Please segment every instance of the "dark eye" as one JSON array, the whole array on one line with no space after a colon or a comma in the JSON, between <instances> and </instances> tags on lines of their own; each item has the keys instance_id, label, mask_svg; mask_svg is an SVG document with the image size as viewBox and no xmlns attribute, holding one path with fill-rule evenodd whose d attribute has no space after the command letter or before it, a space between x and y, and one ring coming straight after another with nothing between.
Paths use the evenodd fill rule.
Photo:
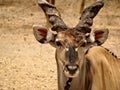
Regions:
<instances>
[{"instance_id":1,"label":"dark eye","mask_svg":"<svg viewBox=\"0 0 120 90\"><path fill-rule=\"evenodd\" d=\"M84 42L80 45L83 47L85 47L86 43L87 42Z\"/></svg>"},{"instance_id":2,"label":"dark eye","mask_svg":"<svg viewBox=\"0 0 120 90\"><path fill-rule=\"evenodd\" d=\"M56 45L58 46L62 46L61 42L60 41L56 41Z\"/></svg>"},{"instance_id":3,"label":"dark eye","mask_svg":"<svg viewBox=\"0 0 120 90\"><path fill-rule=\"evenodd\" d=\"M81 36L79 36L80 40L82 40L84 38Z\"/></svg>"}]
</instances>

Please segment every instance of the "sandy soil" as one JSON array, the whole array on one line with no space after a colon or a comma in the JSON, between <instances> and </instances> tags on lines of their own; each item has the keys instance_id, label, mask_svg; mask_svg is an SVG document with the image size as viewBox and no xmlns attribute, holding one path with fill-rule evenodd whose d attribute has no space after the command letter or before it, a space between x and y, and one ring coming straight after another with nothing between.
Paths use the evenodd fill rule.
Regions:
<instances>
[{"instance_id":1,"label":"sandy soil","mask_svg":"<svg viewBox=\"0 0 120 90\"><path fill-rule=\"evenodd\" d=\"M37 5L37 1L33 0L29 1L30 0L23 0L19 1L15 0L0 0L0 90L57 90L57 75L56 64L54 56L55 49L49 45L48 44L44 45L39 44L35 39L32 32L32 25L35 24L40 24L45 25L45 18L43 13L39 7ZM110 32L109 38L108 39L104 45L106 47L111 50L119 57L120 57L120 27L120 4L115 4L117 3L108 1L108 3L105 3L105 7L100 11L99 15L95 18L93 28L98 28L98 27L102 28L105 27L109 28ZM66 23L71 27L77 24L79 16L79 3L76 3L78 1L73 2L72 0L67 0L63 3L61 3L65 0L60 0L56 2L56 5L61 12L63 18ZM86 7L89 3L90 5L90 2L86 4ZM77 5L75 9L75 4Z\"/></svg>"}]
</instances>

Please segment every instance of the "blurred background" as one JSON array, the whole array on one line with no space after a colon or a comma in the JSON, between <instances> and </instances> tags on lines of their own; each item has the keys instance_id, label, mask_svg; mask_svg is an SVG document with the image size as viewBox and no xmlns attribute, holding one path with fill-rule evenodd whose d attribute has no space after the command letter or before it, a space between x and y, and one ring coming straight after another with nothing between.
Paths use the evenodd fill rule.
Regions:
<instances>
[{"instance_id":1,"label":"blurred background","mask_svg":"<svg viewBox=\"0 0 120 90\"><path fill-rule=\"evenodd\" d=\"M55 49L48 44L44 45L39 44L35 39L32 32L32 26L35 24L40 24L44 26L45 26L46 22L46 20L43 12L39 7L37 3L37 0L0 0L0 90L57 90L57 73L56 64L54 56ZM120 0L104 0L105 4L103 8L101 9L99 13L94 19L94 23L92 27L93 29L96 28L108 28L110 32L108 39L103 45L105 47L109 49L115 53L119 58L120 56L120 25ZM80 15L79 12L80 8L81 0L56 0L56 6L61 13L63 19L68 26L71 27L75 26L78 23ZM86 0L85 7L89 6L90 5L96 1L94 0Z\"/></svg>"}]
</instances>

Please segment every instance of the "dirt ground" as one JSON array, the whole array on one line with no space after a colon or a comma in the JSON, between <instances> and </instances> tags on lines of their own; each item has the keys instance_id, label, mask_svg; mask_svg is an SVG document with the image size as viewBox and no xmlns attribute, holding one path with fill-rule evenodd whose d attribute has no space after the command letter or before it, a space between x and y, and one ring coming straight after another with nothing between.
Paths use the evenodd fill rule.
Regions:
<instances>
[{"instance_id":1,"label":"dirt ground","mask_svg":"<svg viewBox=\"0 0 120 90\"><path fill-rule=\"evenodd\" d=\"M45 25L46 20L45 19L44 15L40 8L38 7L37 2L36 0L0 0L0 90L57 90L57 73L56 64L54 56L55 49L48 44L44 45L39 44L35 39L32 32L32 25L34 24L38 24ZM110 33L109 36L108 40L106 42L103 46L106 47L111 50L119 57L120 57L120 8L120 1L118 0L105 0L105 7L100 11L98 16L94 19L94 23L93 28L102 28L104 27L109 28ZM65 22L66 23L71 27L77 24L79 16L79 5L78 0L59 0L55 2L58 9L59 9ZM90 5L94 0L86 0L86 6Z\"/></svg>"}]
</instances>

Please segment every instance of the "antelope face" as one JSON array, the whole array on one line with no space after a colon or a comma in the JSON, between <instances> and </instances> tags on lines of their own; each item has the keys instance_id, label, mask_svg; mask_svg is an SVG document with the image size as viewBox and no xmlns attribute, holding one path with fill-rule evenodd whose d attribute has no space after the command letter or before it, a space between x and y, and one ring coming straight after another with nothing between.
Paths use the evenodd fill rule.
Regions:
<instances>
[{"instance_id":1,"label":"antelope face","mask_svg":"<svg viewBox=\"0 0 120 90\"><path fill-rule=\"evenodd\" d=\"M64 74L68 77L71 77L72 78L77 76L81 67L81 64L79 63L83 63L83 59L82 61L83 57L84 50L83 48L87 42L86 42L88 37L87 37L85 33L82 33L75 30L65 30L67 31L63 31L58 33L55 41L56 47L56 58L58 63L61 64Z\"/></svg>"},{"instance_id":2,"label":"antelope face","mask_svg":"<svg viewBox=\"0 0 120 90\"><path fill-rule=\"evenodd\" d=\"M48 43L49 43L56 48L56 58L58 67L60 67L62 71L65 75L66 77L70 77L73 78L77 76L78 75L84 61L86 49L90 46L93 45L100 45L105 42L106 38L107 40L108 33L108 29L104 29L96 30L90 33L86 33L82 32L79 31L74 28L75 29L69 29L62 31L61 31L56 34L54 34L45 28L44 28L40 26L35 25L33 28L35 37L37 41L38 41L43 44Z\"/></svg>"}]
</instances>

